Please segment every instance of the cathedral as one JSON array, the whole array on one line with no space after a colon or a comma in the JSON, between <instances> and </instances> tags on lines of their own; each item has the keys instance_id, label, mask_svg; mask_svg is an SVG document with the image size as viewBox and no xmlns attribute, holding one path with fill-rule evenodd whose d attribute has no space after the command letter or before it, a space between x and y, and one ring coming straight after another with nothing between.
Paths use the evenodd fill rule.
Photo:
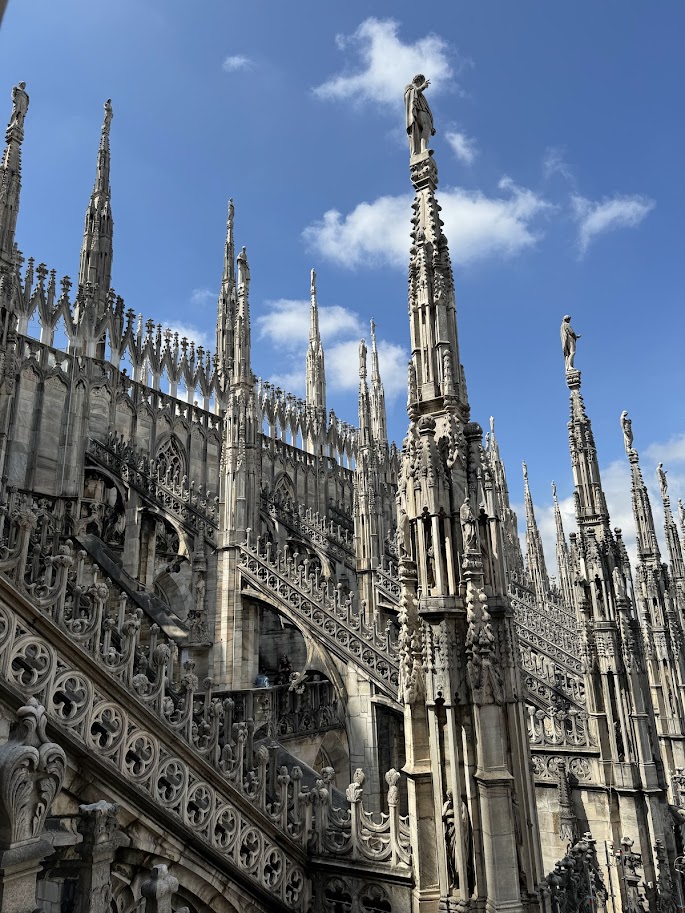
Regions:
<instances>
[{"instance_id":1,"label":"cathedral","mask_svg":"<svg viewBox=\"0 0 685 913\"><path fill-rule=\"evenodd\" d=\"M389 439L374 324L359 348L359 406L356 426L329 412L314 270L304 401L253 374L251 363L250 270L246 248L236 250L234 202L229 202L214 353L133 311L111 287L114 223L110 181L111 102L105 102L92 195L87 203L78 279L65 277L19 252L21 153L30 101L23 82L13 88L0 179L0 907L2 913L567 913L674 913L685 910L685 511L675 520L663 467L659 469L667 554L662 554L629 416L621 415L637 536L637 563L631 564L620 530L612 528L581 384L582 351L568 315L562 319L558 378L570 392L569 445L574 484L575 530L564 530L555 491L556 568L547 568L525 465L525 551L522 547L492 418L487 431L472 417L459 347L453 270L440 215L427 79L418 74L404 91L413 202L407 212L409 335L406 436L400 448Z\"/></svg>"}]
</instances>

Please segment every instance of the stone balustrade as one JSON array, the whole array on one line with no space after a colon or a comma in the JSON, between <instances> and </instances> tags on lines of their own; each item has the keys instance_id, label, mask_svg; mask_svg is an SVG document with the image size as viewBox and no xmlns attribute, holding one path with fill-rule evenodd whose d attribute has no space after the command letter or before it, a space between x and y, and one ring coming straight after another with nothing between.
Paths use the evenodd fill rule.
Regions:
<instances>
[{"instance_id":1,"label":"stone balustrade","mask_svg":"<svg viewBox=\"0 0 685 913\"><path fill-rule=\"evenodd\" d=\"M342 563L354 564L354 553L353 538L350 533L338 524L299 504L283 504L272 497L263 499L263 505L270 515L304 539Z\"/></svg>"},{"instance_id":2,"label":"stone balustrade","mask_svg":"<svg viewBox=\"0 0 685 913\"><path fill-rule=\"evenodd\" d=\"M288 549L275 551L272 543L259 536L254 543L249 530L248 539L240 549L240 568L244 578L259 590L265 590L290 612L295 613L317 637L321 638L333 653L364 668L382 693L395 699L397 692L398 670L397 649L390 622L383 632L378 631L375 625L367 625L351 594L345 599L340 584L331 592L328 582L322 579L318 566L310 574L308 558L298 563L298 555L291 554Z\"/></svg>"},{"instance_id":3,"label":"stone balustrade","mask_svg":"<svg viewBox=\"0 0 685 913\"><path fill-rule=\"evenodd\" d=\"M374 843L375 826L361 814L361 825L352 827L352 814L332 808L326 778L311 791L301 786L302 771L275 766L276 745L254 747L254 720L236 722L234 700L216 698L208 681L201 692L191 661L178 666L174 644L152 625L146 644L141 642L142 611L129 609L126 598L96 574L88 585L82 574L83 559L68 543L55 546L41 534L43 520L27 498L10 508L7 502L0 507L0 685L42 702L55 729L103 768L101 776L153 799L162 818L171 817L262 889L267 888L283 907L306 911L312 889L304 860L313 845L323 854L342 834L352 853L407 873L408 846L396 806L390 808L390 819L383 819L383 840Z\"/></svg>"},{"instance_id":4,"label":"stone balustrade","mask_svg":"<svg viewBox=\"0 0 685 913\"><path fill-rule=\"evenodd\" d=\"M180 479L162 474L154 459L137 452L135 448L111 434L104 442L90 439L87 446L88 455L176 518L194 532L205 537L209 542L215 542L218 525L219 504L218 497L203 489L202 484L195 488L194 483L184 476Z\"/></svg>"}]
</instances>

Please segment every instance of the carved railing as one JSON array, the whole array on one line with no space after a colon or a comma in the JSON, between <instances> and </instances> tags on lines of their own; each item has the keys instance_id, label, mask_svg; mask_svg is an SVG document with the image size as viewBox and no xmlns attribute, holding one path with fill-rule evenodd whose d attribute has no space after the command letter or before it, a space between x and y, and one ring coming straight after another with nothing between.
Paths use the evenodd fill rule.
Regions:
<instances>
[{"instance_id":1,"label":"carved railing","mask_svg":"<svg viewBox=\"0 0 685 913\"><path fill-rule=\"evenodd\" d=\"M300 504L287 505L280 503L272 497L263 500L263 505L270 515L306 540L322 550L333 555L336 559L342 562L353 562L354 554L353 537L343 528L308 508L306 509Z\"/></svg>"},{"instance_id":2,"label":"carved railing","mask_svg":"<svg viewBox=\"0 0 685 913\"><path fill-rule=\"evenodd\" d=\"M399 604L401 592L399 581L399 571L396 563L384 557L382 564L374 569L374 583L382 593L388 600L399 608Z\"/></svg>"},{"instance_id":3,"label":"carved railing","mask_svg":"<svg viewBox=\"0 0 685 913\"><path fill-rule=\"evenodd\" d=\"M201 484L197 487L186 477L175 479L168 472L164 475L154 459L140 453L132 446L112 434L103 442L92 439L88 440L87 452L90 457L174 516L194 532L205 537L211 542L215 542L218 526L218 498L202 488Z\"/></svg>"},{"instance_id":4,"label":"carved railing","mask_svg":"<svg viewBox=\"0 0 685 913\"><path fill-rule=\"evenodd\" d=\"M526 642L519 642L519 654L526 687L529 693L537 703L547 707L563 708L572 706L579 710L584 710L587 704L584 678L579 674L573 674L540 651L533 649Z\"/></svg>"},{"instance_id":5,"label":"carved railing","mask_svg":"<svg viewBox=\"0 0 685 913\"><path fill-rule=\"evenodd\" d=\"M240 568L244 579L258 589L273 595L285 607L299 618L334 654L363 668L381 690L395 700L397 692L398 671L397 648L390 622L383 633L366 623L352 595L344 598L340 584L331 592L327 581L322 580L318 566L310 574L308 558L299 563L299 556L290 554L288 549L275 551L271 543L259 536L254 543L248 530L248 539L240 549Z\"/></svg>"},{"instance_id":6,"label":"carved railing","mask_svg":"<svg viewBox=\"0 0 685 913\"><path fill-rule=\"evenodd\" d=\"M527 704L529 740L532 748L555 749L568 748L574 750L580 748L587 748L594 747L595 743L590 733L587 712L580 711L575 708L570 708L566 710L554 710L544 711Z\"/></svg>"},{"instance_id":7,"label":"carved railing","mask_svg":"<svg viewBox=\"0 0 685 913\"><path fill-rule=\"evenodd\" d=\"M547 605L543 608L531 602L522 602L519 597L520 590L515 593L509 592L515 613L515 622L520 641L545 654L573 674L582 674L584 667L580 654L580 640L577 627L568 628L568 615L564 612L564 624L553 614L546 614Z\"/></svg>"},{"instance_id":8,"label":"carved railing","mask_svg":"<svg viewBox=\"0 0 685 913\"><path fill-rule=\"evenodd\" d=\"M369 852L382 866L388 859L386 848L379 846L374 856L372 833L363 822L359 830L341 825L338 814L330 811L322 791L303 788L300 768L276 767L277 743L254 747L254 721L236 721L234 700L217 700L207 679L201 692L191 661L178 666L175 646L154 626L143 630L141 610L130 610L126 597L85 565L83 552L75 554L69 543L53 546L54 537L42 534L48 517L34 510L31 502L13 497L0 508L0 576L9 595L0 601L0 678L12 688L43 702L53 723L125 783L151 797L163 815L172 816L261 887L269 889L282 905L297 910L308 908L309 884L302 853L314 844L325 847L341 828L357 853ZM386 827L391 845L390 864L406 867L398 811L391 807Z\"/></svg>"},{"instance_id":9,"label":"carved railing","mask_svg":"<svg viewBox=\"0 0 685 913\"><path fill-rule=\"evenodd\" d=\"M221 693L220 698L230 698L234 704L234 719L238 722L254 719L255 737L271 737L279 740L345 727L344 711L339 702L335 687L329 681L311 681L306 679L295 684L285 684L267 688L258 688L253 690Z\"/></svg>"}]
</instances>

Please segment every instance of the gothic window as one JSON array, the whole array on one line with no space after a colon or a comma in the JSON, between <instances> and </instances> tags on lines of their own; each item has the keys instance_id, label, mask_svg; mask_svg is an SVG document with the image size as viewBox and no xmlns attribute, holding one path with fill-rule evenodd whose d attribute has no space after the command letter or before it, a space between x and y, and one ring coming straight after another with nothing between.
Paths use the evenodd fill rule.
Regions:
<instances>
[{"instance_id":1,"label":"gothic window","mask_svg":"<svg viewBox=\"0 0 685 913\"><path fill-rule=\"evenodd\" d=\"M324 890L324 910L328 913L350 913L352 906L352 897L342 880L337 878L329 881Z\"/></svg>"},{"instance_id":2,"label":"gothic window","mask_svg":"<svg viewBox=\"0 0 685 913\"><path fill-rule=\"evenodd\" d=\"M369 884L364 887L361 894L361 907L364 913L392 913L392 907L386 893L380 885L374 884Z\"/></svg>"},{"instance_id":3,"label":"gothic window","mask_svg":"<svg viewBox=\"0 0 685 913\"><path fill-rule=\"evenodd\" d=\"M156 460L160 477L166 480L179 482L182 477L186 475L186 465L185 456L183 450L176 437L172 435L161 444L157 452Z\"/></svg>"},{"instance_id":4,"label":"gothic window","mask_svg":"<svg viewBox=\"0 0 685 913\"><path fill-rule=\"evenodd\" d=\"M278 503L284 506L291 506L295 499L293 485L288 475L283 474L276 484L274 491L274 500Z\"/></svg>"}]
</instances>

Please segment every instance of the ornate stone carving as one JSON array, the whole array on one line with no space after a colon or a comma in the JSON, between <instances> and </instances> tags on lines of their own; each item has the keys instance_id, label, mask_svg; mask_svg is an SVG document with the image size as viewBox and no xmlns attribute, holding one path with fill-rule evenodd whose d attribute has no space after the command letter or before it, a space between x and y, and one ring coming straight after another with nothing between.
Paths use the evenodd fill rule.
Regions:
<instances>
[{"instance_id":1,"label":"ornate stone carving","mask_svg":"<svg viewBox=\"0 0 685 913\"><path fill-rule=\"evenodd\" d=\"M46 731L47 718L45 708L32 696L17 712L17 723L8 740L0 749L0 846L9 848L17 844L39 839L52 802L62 786L66 764L66 757L62 748L47 738Z\"/></svg>"}]
</instances>

